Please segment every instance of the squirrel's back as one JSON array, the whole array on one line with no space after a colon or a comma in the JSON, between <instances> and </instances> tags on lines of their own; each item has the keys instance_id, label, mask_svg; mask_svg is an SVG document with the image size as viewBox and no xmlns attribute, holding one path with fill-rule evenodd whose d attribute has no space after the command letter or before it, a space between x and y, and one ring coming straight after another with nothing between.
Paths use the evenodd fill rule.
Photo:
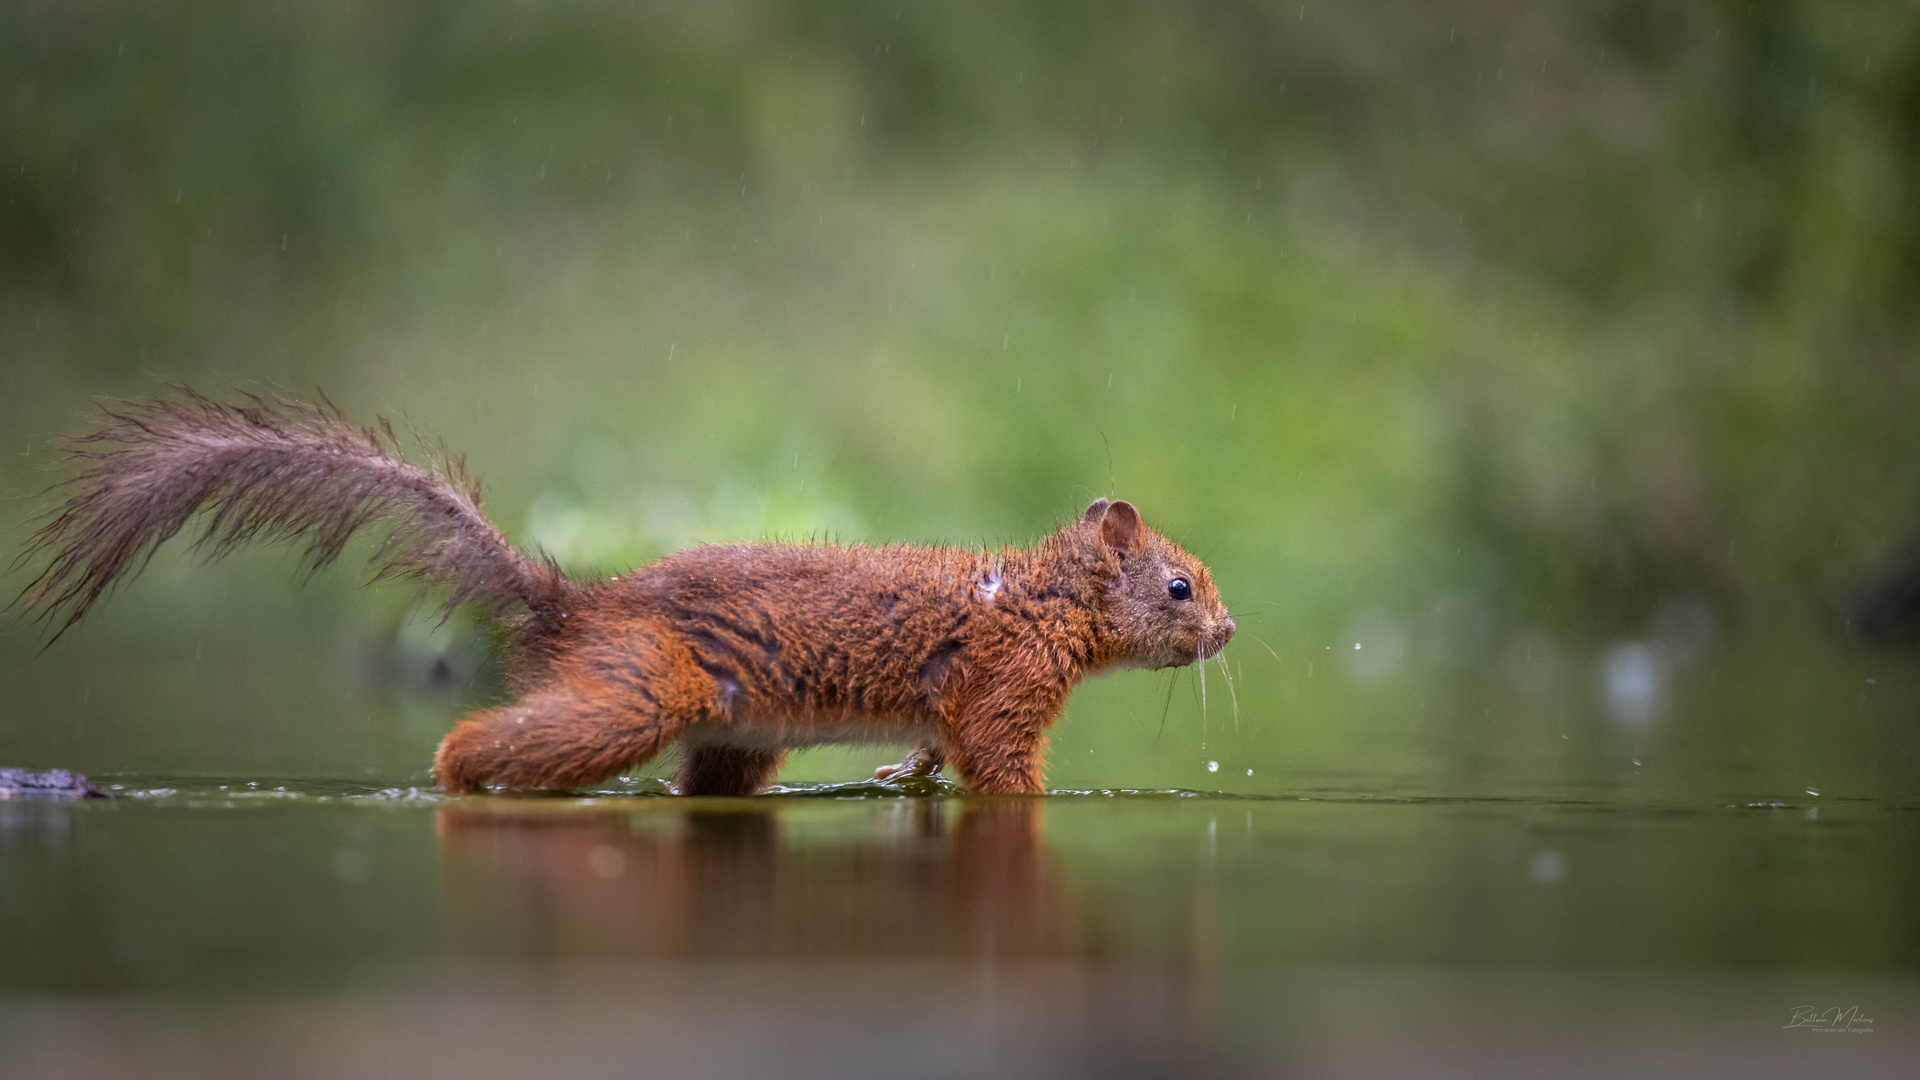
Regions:
<instances>
[{"instance_id":1,"label":"squirrel's back","mask_svg":"<svg viewBox=\"0 0 1920 1080\"><path fill-rule=\"evenodd\" d=\"M675 553L627 574L591 584L556 644L565 668L605 671L627 661L619 655L641 643L664 642L686 655L719 689L721 708L731 716L780 713L796 720L826 717L920 718L932 714L980 613L983 554L963 549L901 545L874 547L818 543L704 545Z\"/></svg>"}]
</instances>

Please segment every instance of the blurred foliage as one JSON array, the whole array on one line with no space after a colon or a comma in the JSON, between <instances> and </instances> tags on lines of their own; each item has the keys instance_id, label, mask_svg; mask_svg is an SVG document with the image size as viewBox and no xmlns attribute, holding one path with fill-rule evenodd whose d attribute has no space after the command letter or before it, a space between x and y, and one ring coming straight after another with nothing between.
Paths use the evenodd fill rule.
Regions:
<instances>
[{"instance_id":1,"label":"blurred foliage","mask_svg":"<svg viewBox=\"0 0 1920 1080\"><path fill-rule=\"evenodd\" d=\"M1850 777L1889 740L1909 766L1919 680L1885 673L1855 708L1862 658L1827 651L1833 600L1920 521L1920 325L1920 16L1898 3L1274 4L120 3L20 1L0 11L0 424L10 441L0 522L15 545L37 505L51 434L81 428L88 396L152 393L161 379L327 393L356 416L399 415L468 453L505 528L583 572L634 564L695 540L777 535L996 544L1030 539L1099 494L1120 494L1211 562L1241 620L1238 754L1257 766L1416 774L1496 757L1511 776L1565 780L1624 766L1632 740L1699 749L1701 765L1785 776L1824 752ZM467 630L406 623L404 596L352 592L343 572L293 591L273 553L205 569L172 552L77 636L36 661L30 628L5 629L0 752L98 768L419 770L456 697L486 694ZM1136 721L1063 729L1056 780L1219 785L1190 750L1202 717L1177 693L1177 755L1151 736L1168 685L1129 675L1081 693L1074 708ZM1849 751L1808 730L1807 714L1733 715L1718 670L1826 687L1875 734ZM1686 700L1685 667L1712 706L1645 735L1608 723L1595 689L1653 679L1655 703ZM379 672L440 670L427 695ZM1756 629L1791 644L1735 654ZM1216 688L1209 737L1228 738Z\"/></svg>"}]
</instances>

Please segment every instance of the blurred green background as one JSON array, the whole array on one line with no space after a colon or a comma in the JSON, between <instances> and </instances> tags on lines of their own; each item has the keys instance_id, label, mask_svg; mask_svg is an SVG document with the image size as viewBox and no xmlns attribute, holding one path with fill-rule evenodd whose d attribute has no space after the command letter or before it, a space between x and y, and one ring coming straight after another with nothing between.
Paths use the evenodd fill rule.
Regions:
<instances>
[{"instance_id":1,"label":"blurred green background","mask_svg":"<svg viewBox=\"0 0 1920 1080\"><path fill-rule=\"evenodd\" d=\"M1920 15L1898 3L792 3L17 3L0 7L0 537L16 551L41 508L55 436L87 428L90 397L156 393L166 381L327 394L357 418L398 417L466 452L504 529L582 573L622 568L696 541L768 536L995 544L1028 541L1101 495L1121 496L1209 562L1243 629L1202 707L1194 675L1119 674L1078 691L1057 734L1053 784L1272 791L1314 782L1556 792L1606 783L1673 791L1914 792L1920 775L1920 677L1912 651L1849 644L1841 602L1919 526ZM423 779L431 747L462 707L499 692L481 633L340 567L301 584L290 552L269 549L203 567L180 544L52 650L16 618L0 630L0 762L102 771ZM788 777L851 780L894 754L861 748L803 754Z\"/></svg>"}]
</instances>

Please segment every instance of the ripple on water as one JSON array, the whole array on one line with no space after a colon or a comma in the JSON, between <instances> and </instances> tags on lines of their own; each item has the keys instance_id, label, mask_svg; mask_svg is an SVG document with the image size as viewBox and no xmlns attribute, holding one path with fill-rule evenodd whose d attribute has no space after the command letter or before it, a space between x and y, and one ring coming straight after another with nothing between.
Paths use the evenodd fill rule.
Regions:
<instances>
[{"instance_id":1,"label":"ripple on water","mask_svg":"<svg viewBox=\"0 0 1920 1080\"><path fill-rule=\"evenodd\" d=\"M96 782L114 798L93 804L103 809L117 802L202 809L239 809L299 805L432 806L505 801L605 805L608 801L676 798L668 782L661 778L621 777L600 786L565 794L462 796L419 785L323 779L250 779L109 774ZM1814 800L1766 795L1737 798L1663 799L1632 791L1596 791L1579 794L1465 793L1401 787L1317 786L1262 793L1211 791L1182 788L1143 789L1129 788L1055 789L1047 794L1052 800L1202 800L1260 803L1274 802L1388 806L1533 807L1611 812L1664 813L1805 811ZM943 776L881 781L775 784L760 798L846 801L968 797L964 788ZM1826 797L1829 806L1859 801Z\"/></svg>"}]
</instances>

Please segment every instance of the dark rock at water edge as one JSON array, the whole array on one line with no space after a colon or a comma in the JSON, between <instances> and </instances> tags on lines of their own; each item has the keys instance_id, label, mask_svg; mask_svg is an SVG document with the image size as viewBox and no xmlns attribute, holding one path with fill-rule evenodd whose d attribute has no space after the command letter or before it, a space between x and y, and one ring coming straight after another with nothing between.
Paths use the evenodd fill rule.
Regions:
<instances>
[{"instance_id":1,"label":"dark rock at water edge","mask_svg":"<svg viewBox=\"0 0 1920 1080\"><path fill-rule=\"evenodd\" d=\"M1858 590L1844 611L1848 631L1857 637L1880 642L1910 640L1920 636L1920 537L1916 537L1894 558L1889 560L1867 584Z\"/></svg>"},{"instance_id":2,"label":"dark rock at water edge","mask_svg":"<svg viewBox=\"0 0 1920 1080\"><path fill-rule=\"evenodd\" d=\"M11 768L0 768L0 800L35 798L55 799L104 798L109 797L83 775L66 770L58 769L37 773Z\"/></svg>"}]
</instances>

